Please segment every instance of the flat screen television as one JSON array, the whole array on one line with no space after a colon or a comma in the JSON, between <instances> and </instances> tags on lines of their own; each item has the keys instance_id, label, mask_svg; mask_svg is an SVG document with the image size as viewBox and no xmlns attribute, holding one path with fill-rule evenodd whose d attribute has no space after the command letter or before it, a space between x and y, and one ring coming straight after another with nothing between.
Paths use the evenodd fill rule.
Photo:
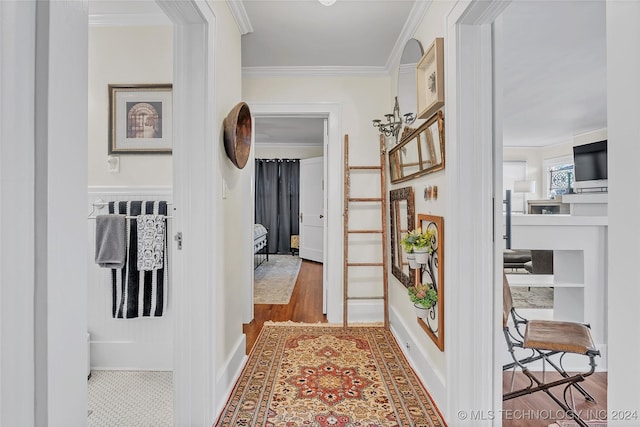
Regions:
<instances>
[{"instance_id":1,"label":"flat screen television","mask_svg":"<svg viewBox=\"0 0 640 427\"><path fill-rule=\"evenodd\" d=\"M607 179L607 140L606 140L573 147L574 167L574 177L576 182L583 181L602 180Z\"/></svg>"}]
</instances>

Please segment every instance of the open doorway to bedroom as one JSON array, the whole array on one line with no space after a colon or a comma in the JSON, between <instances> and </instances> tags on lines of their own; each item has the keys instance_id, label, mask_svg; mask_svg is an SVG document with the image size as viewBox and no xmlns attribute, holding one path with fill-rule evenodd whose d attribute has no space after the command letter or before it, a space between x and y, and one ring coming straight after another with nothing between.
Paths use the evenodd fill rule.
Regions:
<instances>
[{"instance_id":1,"label":"open doorway to bedroom","mask_svg":"<svg viewBox=\"0 0 640 427\"><path fill-rule=\"evenodd\" d=\"M323 117L310 117L270 116L266 117L256 117L254 127L255 140L254 157L254 205L253 320L243 328L247 338L247 354L252 347L265 321L326 322L325 307L323 294L325 214L325 152L327 129L327 119Z\"/></svg>"}]
</instances>

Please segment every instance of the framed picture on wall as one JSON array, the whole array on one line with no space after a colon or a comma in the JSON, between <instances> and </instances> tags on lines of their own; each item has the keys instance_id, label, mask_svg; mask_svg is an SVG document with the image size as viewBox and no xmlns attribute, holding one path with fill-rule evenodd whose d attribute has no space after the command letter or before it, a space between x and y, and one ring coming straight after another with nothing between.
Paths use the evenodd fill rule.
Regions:
<instances>
[{"instance_id":1,"label":"framed picture on wall","mask_svg":"<svg viewBox=\"0 0 640 427\"><path fill-rule=\"evenodd\" d=\"M172 152L172 84L147 84L127 85L109 84L109 139L108 154L167 154Z\"/></svg>"},{"instance_id":2,"label":"framed picture on wall","mask_svg":"<svg viewBox=\"0 0 640 427\"><path fill-rule=\"evenodd\" d=\"M444 104L444 43L443 38L436 38L426 51L417 65L417 70L418 114L418 118L424 119L428 119L440 109Z\"/></svg>"}]
</instances>

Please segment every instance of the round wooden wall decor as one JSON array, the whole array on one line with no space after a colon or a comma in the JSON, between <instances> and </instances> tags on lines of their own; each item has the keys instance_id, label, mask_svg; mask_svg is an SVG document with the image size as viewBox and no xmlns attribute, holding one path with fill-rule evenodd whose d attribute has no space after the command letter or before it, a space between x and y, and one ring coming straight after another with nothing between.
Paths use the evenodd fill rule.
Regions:
<instances>
[{"instance_id":1,"label":"round wooden wall decor","mask_svg":"<svg viewBox=\"0 0 640 427\"><path fill-rule=\"evenodd\" d=\"M227 155L234 165L240 169L244 168L249 157L251 147L252 131L252 123L250 110L248 105L244 102L240 102L232 109L223 121L225 150Z\"/></svg>"}]
</instances>

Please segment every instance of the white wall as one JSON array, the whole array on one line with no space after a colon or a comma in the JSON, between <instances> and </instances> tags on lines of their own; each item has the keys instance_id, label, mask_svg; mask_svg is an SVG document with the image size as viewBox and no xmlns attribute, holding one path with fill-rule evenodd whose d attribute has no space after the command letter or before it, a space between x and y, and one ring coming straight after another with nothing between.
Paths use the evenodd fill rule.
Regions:
<instances>
[{"instance_id":1,"label":"white wall","mask_svg":"<svg viewBox=\"0 0 640 427\"><path fill-rule=\"evenodd\" d=\"M640 247L637 243L637 238L640 234L640 223L637 218L640 210L640 197L637 188L640 177L640 170L637 166L637 160L640 156L640 145L637 140L640 133L640 106L637 101L640 97L640 88L637 77L640 72L640 56L628 52L640 52L640 27L636 18L640 15L640 2L606 2L607 26L607 94L608 156L609 203L608 304L609 345L608 410L640 411L640 396L634 389L640 378L640 366L637 362L637 356L640 352L640 341L636 340L637 332L629 336L629 331L637 331L640 324L637 314L640 297L639 275L634 267L640 258ZM637 419L610 421L611 425L637 425Z\"/></svg>"},{"instance_id":2,"label":"white wall","mask_svg":"<svg viewBox=\"0 0 640 427\"><path fill-rule=\"evenodd\" d=\"M408 351L411 358L423 362L415 365L422 378L440 409L446 408L446 375L445 352L440 351L417 323L414 310L406 289L391 273L389 279L389 292L390 308L397 317L396 322L392 322L392 326L395 330L402 331L397 333L412 341L411 349ZM444 217L444 227L445 245L447 240L447 222L446 201L451 195L447 194L447 169L445 164L446 169L395 185L390 185L390 189L400 188L410 186L414 188L415 196L415 214L430 214ZM436 37L444 37L445 31L445 20L455 3L448 1L432 2L413 37L421 42L425 51ZM438 200L424 201L424 188L430 185L438 185ZM447 269L456 268L452 261L444 260L445 267L444 286L446 295L446 287L454 285L447 282ZM390 85L391 97L397 93L397 82L394 77ZM447 161L447 145L445 141L445 162ZM448 320L448 315L445 310L445 326ZM421 121L417 121L411 127L417 127ZM447 118L445 113L445 130L447 126ZM447 41L445 37L445 46Z\"/></svg>"},{"instance_id":3,"label":"white wall","mask_svg":"<svg viewBox=\"0 0 640 427\"><path fill-rule=\"evenodd\" d=\"M106 370L130 370L173 371L173 349L174 301L173 294L176 284L169 280L166 298L167 306L162 317L144 317L129 319L113 319L112 314L112 298L113 294L111 269L100 268L95 262L95 220L88 220L87 245L89 249L87 253L87 326L90 333L90 369ZM171 213L172 197L172 189L168 187L89 187L88 212L93 212L92 216L108 213L106 205L101 209L93 206L93 201L144 200L156 200L167 201ZM167 237L171 238L173 229L172 219L167 219ZM168 252L169 272L173 262L172 254ZM169 240L168 245L169 252L173 245Z\"/></svg>"},{"instance_id":4,"label":"white wall","mask_svg":"<svg viewBox=\"0 0 640 427\"><path fill-rule=\"evenodd\" d=\"M158 185L172 185L172 156L167 154L136 154L120 155L120 173L109 173L107 164L109 127L108 122L109 101L108 84L173 83L173 26L91 26L89 32L89 128L88 141L89 185L123 186Z\"/></svg>"},{"instance_id":5,"label":"white wall","mask_svg":"<svg viewBox=\"0 0 640 427\"><path fill-rule=\"evenodd\" d=\"M223 120L234 106L242 100L241 73L241 55L240 34L225 2L209 1L216 16L215 62L216 94L215 98L217 117L213 118L218 125L218 133L213 142L217 147L219 161L215 172L226 185L226 195L218 202L222 204L223 217L212 218L220 235L224 237L223 241L219 242L216 254L220 257L222 267L213 286L217 287L217 299L215 303L215 325L218 342L215 349L216 375L221 392L232 385L238 364L245 355L245 338L242 332L242 314L244 305L254 303L242 298L241 288L252 281L253 261L252 247L253 231L246 225L253 223L253 212L246 208L248 204L247 195L251 194L251 174L248 165L242 170L236 168L226 155L223 142ZM224 402L215 402L220 407Z\"/></svg>"},{"instance_id":6,"label":"white wall","mask_svg":"<svg viewBox=\"0 0 640 427\"><path fill-rule=\"evenodd\" d=\"M254 154L255 152L255 158L262 159L277 159L275 158L303 159L323 156L323 146L290 146L285 147L281 146L271 146L267 144L255 144Z\"/></svg>"},{"instance_id":7,"label":"white wall","mask_svg":"<svg viewBox=\"0 0 640 427\"><path fill-rule=\"evenodd\" d=\"M88 153L90 201L100 198L104 200L171 200L172 156L167 154L144 155L132 154L119 154L120 168L119 173L109 173L107 164L109 95L108 84L172 83L173 70L173 26L90 26L89 33L89 125ZM111 301L110 270L99 269L93 260L95 222L89 221L88 258L88 329L91 334L91 368L99 369L172 370L172 326L171 291L168 296L169 307L163 317L154 319L112 319L110 311ZM148 190L162 185L164 190L159 193ZM170 291L175 284L169 283Z\"/></svg>"}]
</instances>

